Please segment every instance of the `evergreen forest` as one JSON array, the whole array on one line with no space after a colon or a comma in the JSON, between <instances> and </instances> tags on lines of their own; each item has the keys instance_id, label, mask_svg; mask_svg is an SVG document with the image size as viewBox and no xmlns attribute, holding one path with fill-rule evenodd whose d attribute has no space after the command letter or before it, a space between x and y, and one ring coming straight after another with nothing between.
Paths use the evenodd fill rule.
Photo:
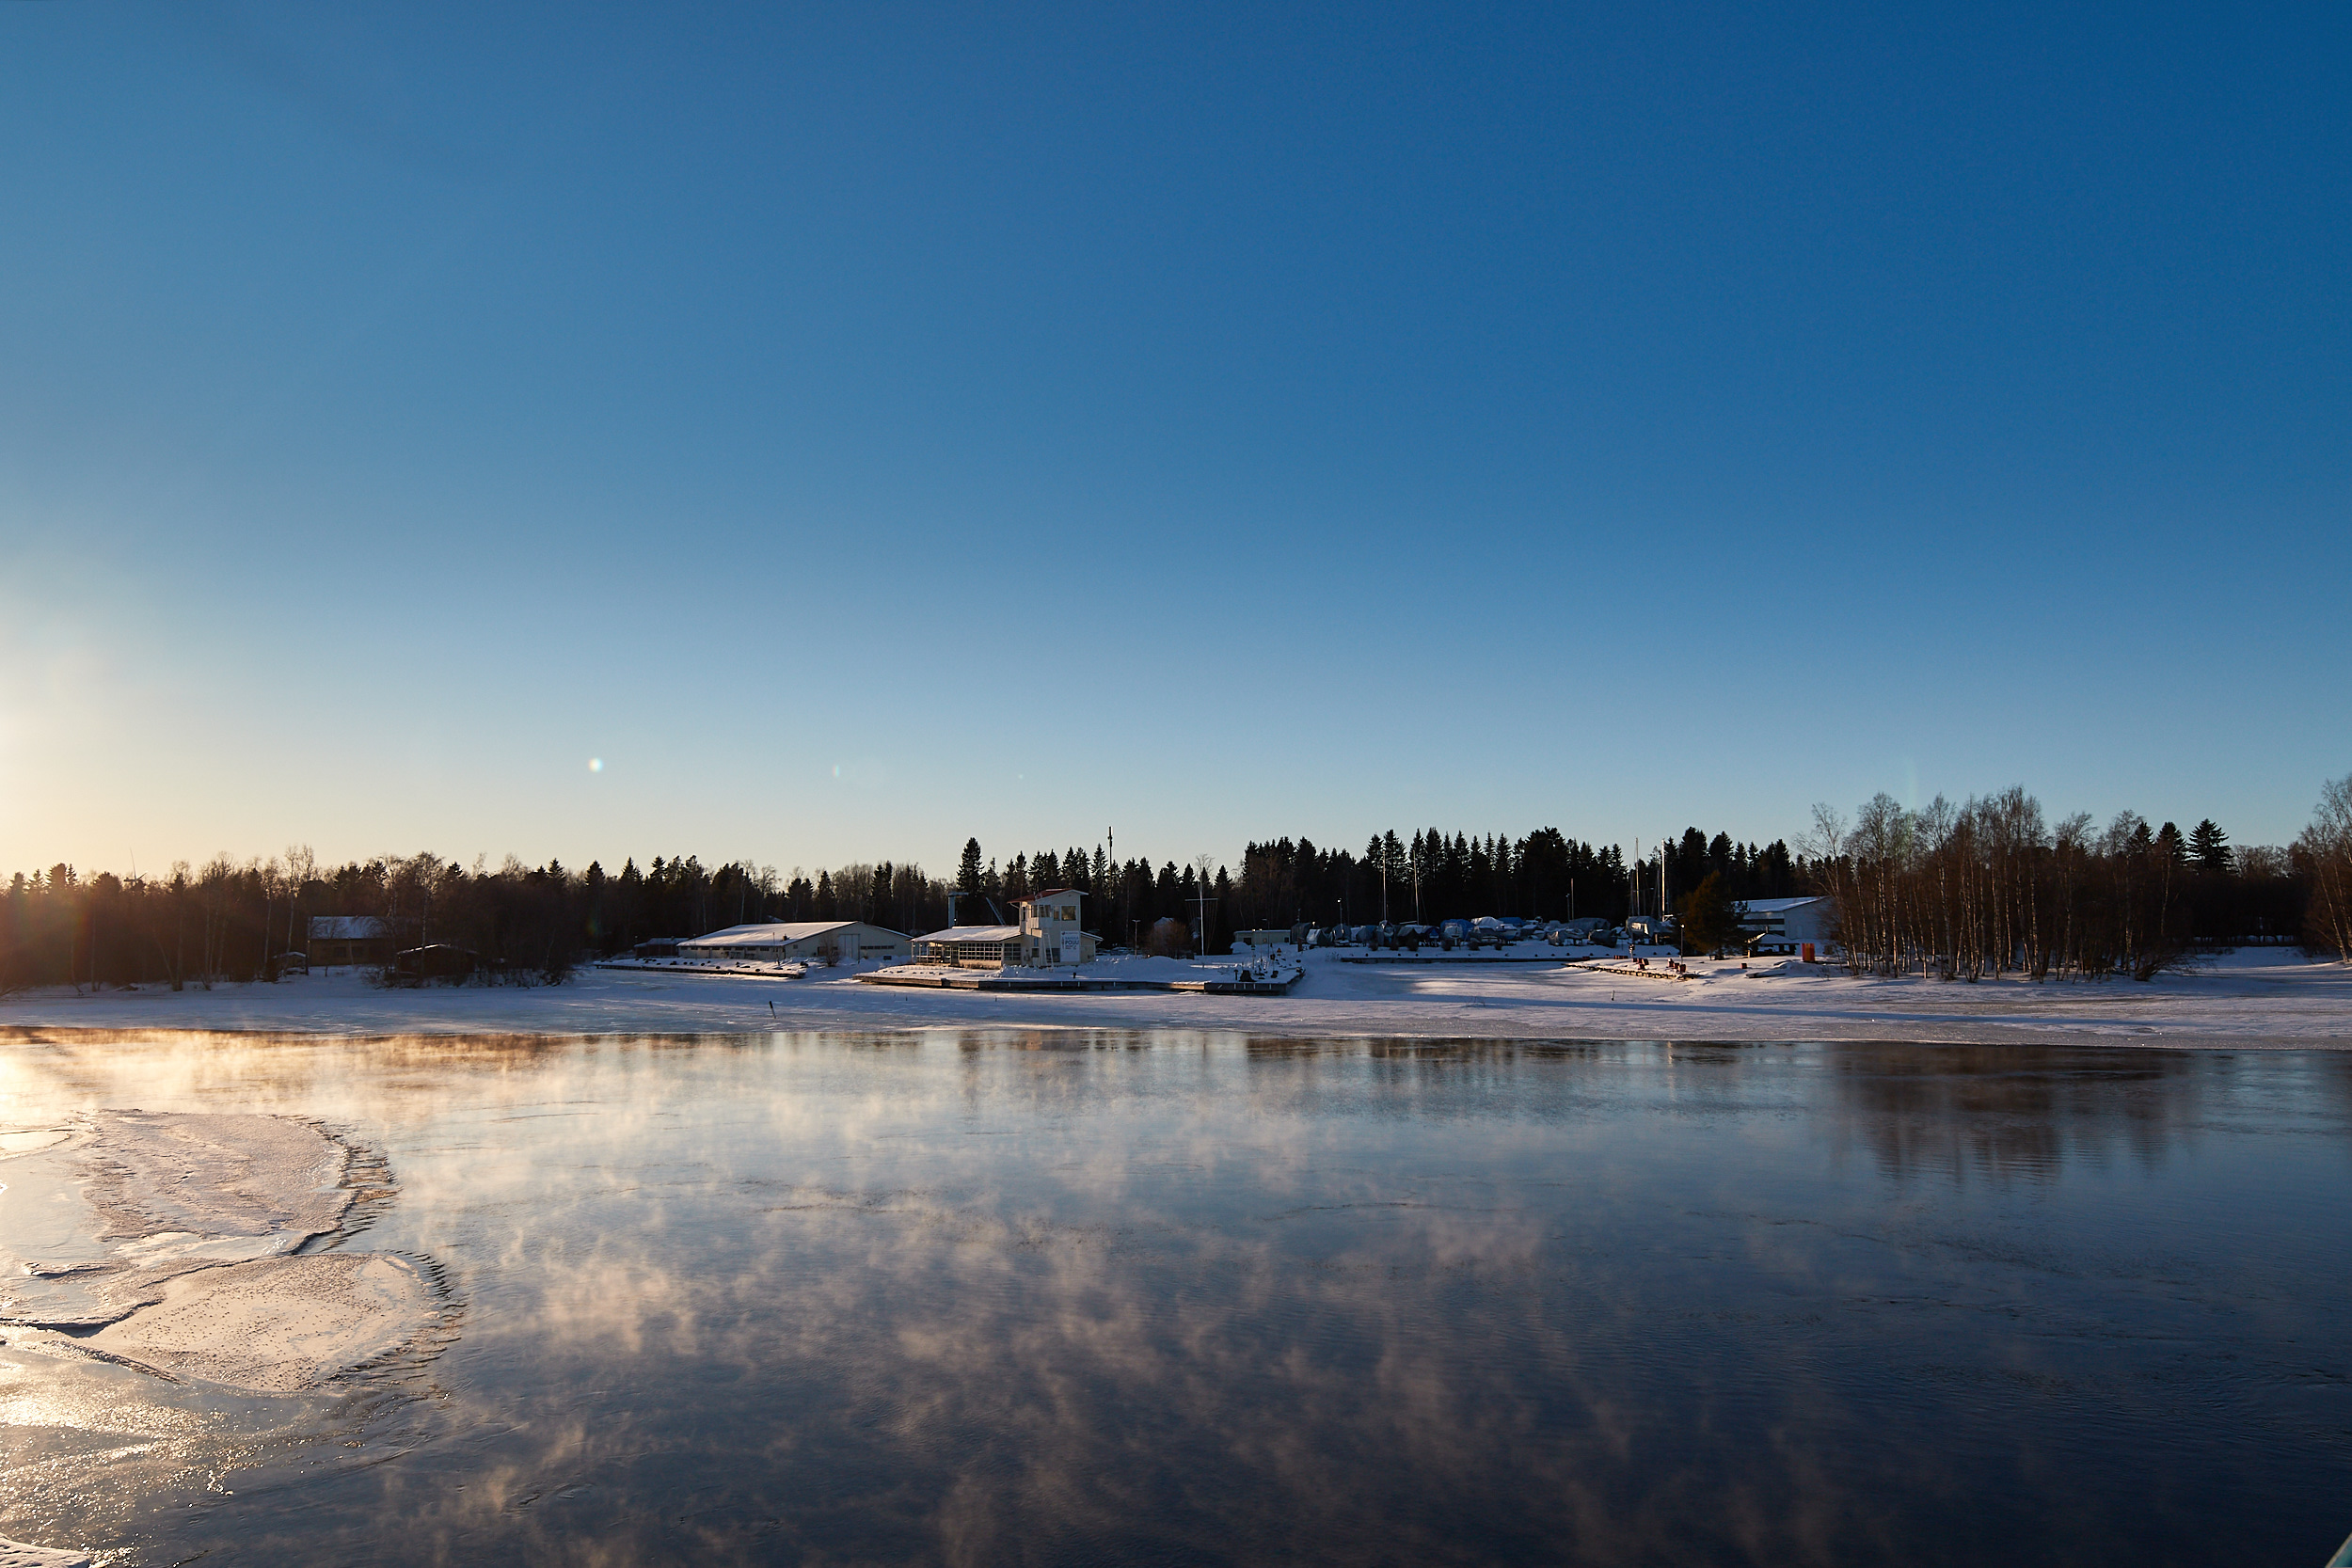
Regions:
<instances>
[{"instance_id":1,"label":"evergreen forest","mask_svg":"<svg viewBox=\"0 0 2352 1568\"><path fill-rule=\"evenodd\" d=\"M325 865L302 847L278 858L174 864L164 876L85 874L68 863L14 875L0 895L0 991L37 986L200 985L272 978L283 955L303 952L312 916L379 916L402 947L442 943L476 955L488 974L526 982L561 979L577 962L749 922L856 919L915 935L961 922L989 924L1030 893L1069 886L1085 893L1086 923L1109 945L1225 952L1237 930L1436 921L1492 914L1541 921L1679 911L1690 933L1710 942L1730 933L1728 910L1739 900L1823 894L1836 899L1843 956L1852 967L1969 977L1989 974L2150 975L2203 948L2289 941L2352 962L2352 779L2328 783L2312 824L2292 847L2238 849L2210 818L2186 831L2124 812L2101 828L2080 815L2051 821L2025 790L1910 810L1882 794L1849 820L1824 807L1796 844L1744 842L1694 828L1637 857L1546 828L1518 837L1426 831L1373 834L1359 851L1287 837L1248 844L1239 864L1114 860L1104 845L989 855L973 836L947 879L910 863L862 863L788 875L734 861L710 868L691 855L605 866L462 864L427 852Z\"/></svg>"}]
</instances>

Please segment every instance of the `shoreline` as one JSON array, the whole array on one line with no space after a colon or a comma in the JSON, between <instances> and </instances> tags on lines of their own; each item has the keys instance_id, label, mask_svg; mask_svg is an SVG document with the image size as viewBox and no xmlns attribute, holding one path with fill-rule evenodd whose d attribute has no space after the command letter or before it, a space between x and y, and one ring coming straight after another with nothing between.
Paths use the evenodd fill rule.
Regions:
<instances>
[{"instance_id":1,"label":"shoreline","mask_svg":"<svg viewBox=\"0 0 2352 1568\"><path fill-rule=\"evenodd\" d=\"M299 1037L454 1035L604 1036L976 1030L1200 1030L1279 1038L1664 1040L1727 1043L1854 1039L1947 1045L2021 1044L2352 1050L2352 968L2260 950L2205 969L2148 982L1850 976L1821 965L1740 972L1736 962L1692 961L1690 978L1668 987L1571 964L1495 966L1370 965L1312 953L1297 990L1284 996L1120 990L1071 993L900 988L859 982L866 966L843 966L793 981L588 969L562 986L379 989L354 975L310 976L188 990L43 991L0 999L0 1040L29 1042L49 1032L208 1032Z\"/></svg>"}]
</instances>

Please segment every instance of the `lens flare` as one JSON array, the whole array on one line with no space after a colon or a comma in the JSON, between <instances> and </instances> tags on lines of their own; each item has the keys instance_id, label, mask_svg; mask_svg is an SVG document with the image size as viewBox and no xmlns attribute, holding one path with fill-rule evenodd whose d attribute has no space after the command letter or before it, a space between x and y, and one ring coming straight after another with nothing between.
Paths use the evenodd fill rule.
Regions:
<instances>
[{"instance_id":1,"label":"lens flare","mask_svg":"<svg viewBox=\"0 0 2352 1568\"><path fill-rule=\"evenodd\" d=\"M588 770L594 773L601 772L604 768L603 760L599 757L592 757L588 763Z\"/></svg>"}]
</instances>

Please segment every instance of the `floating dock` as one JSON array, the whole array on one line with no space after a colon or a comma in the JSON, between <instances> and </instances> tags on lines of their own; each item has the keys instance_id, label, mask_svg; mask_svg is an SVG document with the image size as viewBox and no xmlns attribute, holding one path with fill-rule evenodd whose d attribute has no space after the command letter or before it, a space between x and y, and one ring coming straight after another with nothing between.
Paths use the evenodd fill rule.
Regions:
<instances>
[{"instance_id":1,"label":"floating dock","mask_svg":"<svg viewBox=\"0 0 2352 1568\"><path fill-rule=\"evenodd\" d=\"M704 963L677 960L607 959L596 961L591 967L600 969L649 973L723 975L729 977L777 980L804 978L807 965L796 961L782 965L749 963Z\"/></svg>"},{"instance_id":2,"label":"floating dock","mask_svg":"<svg viewBox=\"0 0 2352 1568\"><path fill-rule=\"evenodd\" d=\"M1559 954L1526 955L1461 953L1399 950L1386 953L1337 954L1339 962L1354 964L1403 965L1407 964L1455 965L1544 964L1565 966L1574 961Z\"/></svg>"},{"instance_id":3,"label":"floating dock","mask_svg":"<svg viewBox=\"0 0 2352 1568\"><path fill-rule=\"evenodd\" d=\"M1244 995L1287 995L1304 976L1303 967L1274 977L1240 977L1244 972L1237 965L1235 978L1124 979L930 968L901 967L858 974L853 978L862 983L945 990L1013 993L1088 993L1121 991L1147 991Z\"/></svg>"}]
</instances>

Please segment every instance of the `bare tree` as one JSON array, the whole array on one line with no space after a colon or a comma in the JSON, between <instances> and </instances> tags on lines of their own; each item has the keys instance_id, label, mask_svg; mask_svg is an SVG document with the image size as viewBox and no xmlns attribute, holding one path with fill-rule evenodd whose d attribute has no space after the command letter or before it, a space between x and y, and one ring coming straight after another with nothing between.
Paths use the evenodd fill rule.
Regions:
<instances>
[{"instance_id":1,"label":"bare tree","mask_svg":"<svg viewBox=\"0 0 2352 1568\"><path fill-rule=\"evenodd\" d=\"M2308 943L2314 950L2333 952L2340 962L2352 963L2352 774L2342 779L2325 782L2312 820L2294 845L2294 861L2311 878L2312 895L2307 915Z\"/></svg>"},{"instance_id":2,"label":"bare tree","mask_svg":"<svg viewBox=\"0 0 2352 1568\"><path fill-rule=\"evenodd\" d=\"M301 930L298 924L302 908L304 891L317 876L316 856L309 845L288 847L285 862L291 891L287 914L287 938L284 951L292 952L299 945L307 950L307 932Z\"/></svg>"}]
</instances>

